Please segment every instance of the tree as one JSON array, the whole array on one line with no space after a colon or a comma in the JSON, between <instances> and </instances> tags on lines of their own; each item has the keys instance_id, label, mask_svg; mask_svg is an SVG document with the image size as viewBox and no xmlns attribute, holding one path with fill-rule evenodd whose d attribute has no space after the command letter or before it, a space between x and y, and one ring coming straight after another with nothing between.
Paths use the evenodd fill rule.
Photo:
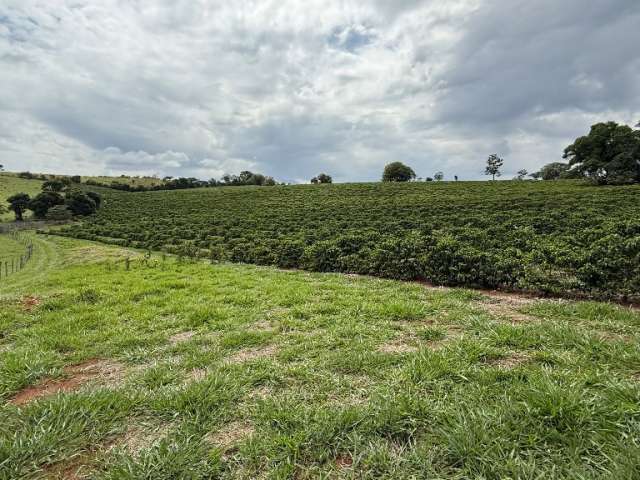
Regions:
<instances>
[{"instance_id":1,"label":"tree","mask_svg":"<svg viewBox=\"0 0 640 480\"><path fill-rule=\"evenodd\" d=\"M491 154L487 160L487 165L485 169L485 175L491 175L494 181L496 176L501 176L500 168L503 166L504 160L496 154Z\"/></svg>"},{"instance_id":2,"label":"tree","mask_svg":"<svg viewBox=\"0 0 640 480\"><path fill-rule=\"evenodd\" d=\"M0 164L0 172L4 171L4 165Z\"/></svg>"},{"instance_id":3,"label":"tree","mask_svg":"<svg viewBox=\"0 0 640 480\"><path fill-rule=\"evenodd\" d=\"M28 209L33 211L35 216L38 218L44 218L51 207L58 205L63 205L65 202L63 197L59 193L50 191L43 191L30 200L28 205Z\"/></svg>"},{"instance_id":4,"label":"tree","mask_svg":"<svg viewBox=\"0 0 640 480\"><path fill-rule=\"evenodd\" d=\"M545 180L556 180L561 178L565 172L569 171L569 165L565 163L559 162L552 162L542 167L540 171L530 175L534 178Z\"/></svg>"},{"instance_id":5,"label":"tree","mask_svg":"<svg viewBox=\"0 0 640 480\"><path fill-rule=\"evenodd\" d=\"M317 176L311 179L311 183L315 184L319 184L332 183L332 178L329 174L322 173Z\"/></svg>"},{"instance_id":6,"label":"tree","mask_svg":"<svg viewBox=\"0 0 640 480\"><path fill-rule=\"evenodd\" d=\"M640 132L626 125L620 125L612 121L604 123L597 123L592 126L588 135L580 137L564 150L563 158L568 159L569 166L600 184L620 184L640 182Z\"/></svg>"},{"instance_id":7,"label":"tree","mask_svg":"<svg viewBox=\"0 0 640 480\"><path fill-rule=\"evenodd\" d=\"M72 213L66 205L57 205L50 208L46 214L46 220L68 220L72 218Z\"/></svg>"},{"instance_id":8,"label":"tree","mask_svg":"<svg viewBox=\"0 0 640 480\"><path fill-rule=\"evenodd\" d=\"M412 168L400 162L393 162L385 166L382 178L382 182L406 182L414 179L416 175Z\"/></svg>"},{"instance_id":9,"label":"tree","mask_svg":"<svg viewBox=\"0 0 640 480\"><path fill-rule=\"evenodd\" d=\"M6 200L10 204L8 209L15 213L15 217L16 221L23 221L23 215L29 204L30 198L28 194L22 192L17 194L13 195Z\"/></svg>"},{"instance_id":10,"label":"tree","mask_svg":"<svg viewBox=\"0 0 640 480\"><path fill-rule=\"evenodd\" d=\"M78 184L81 183L81 176L77 175L75 175L70 177L71 182L74 183Z\"/></svg>"},{"instance_id":11,"label":"tree","mask_svg":"<svg viewBox=\"0 0 640 480\"><path fill-rule=\"evenodd\" d=\"M87 193L86 191L86 195L94 201L96 205L96 209L99 209L101 205L102 199L102 197L97 193L92 191L88 191Z\"/></svg>"},{"instance_id":12,"label":"tree","mask_svg":"<svg viewBox=\"0 0 640 480\"><path fill-rule=\"evenodd\" d=\"M444 175L443 172L440 171L435 173L433 179L436 181L441 181L444 179Z\"/></svg>"},{"instance_id":13,"label":"tree","mask_svg":"<svg viewBox=\"0 0 640 480\"><path fill-rule=\"evenodd\" d=\"M524 180L527 175L528 175L528 171L526 169L522 169L517 172L516 180Z\"/></svg>"},{"instance_id":14,"label":"tree","mask_svg":"<svg viewBox=\"0 0 640 480\"><path fill-rule=\"evenodd\" d=\"M458 181L458 176L456 175L454 175L454 180L457 181Z\"/></svg>"},{"instance_id":15,"label":"tree","mask_svg":"<svg viewBox=\"0 0 640 480\"><path fill-rule=\"evenodd\" d=\"M58 180L48 180L43 183L41 187L43 191L54 192L60 192L64 189L65 185L62 181Z\"/></svg>"},{"instance_id":16,"label":"tree","mask_svg":"<svg viewBox=\"0 0 640 480\"><path fill-rule=\"evenodd\" d=\"M266 186L275 186L276 184L276 182L274 178L270 176L266 176L263 185Z\"/></svg>"},{"instance_id":17,"label":"tree","mask_svg":"<svg viewBox=\"0 0 640 480\"><path fill-rule=\"evenodd\" d=\"M67 191L65 203L74 216L80 216L89 215L95 213L97 206L94 200L86 194L78 190Z\"/></svg>"}]
</instances>

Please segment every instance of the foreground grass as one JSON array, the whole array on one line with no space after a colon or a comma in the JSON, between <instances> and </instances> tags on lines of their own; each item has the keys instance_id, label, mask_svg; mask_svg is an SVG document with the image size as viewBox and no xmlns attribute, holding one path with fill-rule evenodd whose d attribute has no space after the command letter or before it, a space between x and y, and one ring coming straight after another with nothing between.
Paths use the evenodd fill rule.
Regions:
<instances>
[{"instance_id":1,"label":"foreground grass","mask_svg":"<svg viewBox=\"0 0 640 480\"><path fill-rule=\"evenodd\" d=\"M482 294L463 289L427 289L422 285L335 274L319 274L235 265L178 264L172 259L145 259L135 252L68 239L36 237L36 255L30 265L0 288L0 478L191 478L640 478L640 385L639 312L595 302L531 301ZM128 271L123 259L132 257Z\"/></svg>"}]
</instances>

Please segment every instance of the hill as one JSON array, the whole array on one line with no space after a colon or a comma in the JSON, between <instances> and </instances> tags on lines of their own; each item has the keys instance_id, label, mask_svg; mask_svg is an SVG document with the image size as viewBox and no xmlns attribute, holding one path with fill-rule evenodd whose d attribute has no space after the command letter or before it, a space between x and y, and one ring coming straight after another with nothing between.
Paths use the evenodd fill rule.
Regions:
<instances>
[{"instance_id":1,"label":"hill","mask_svg":"<svg viewBox=\"0 0 640 480\"><path fill-rule=\"evenodd\" d=\"M495 478L636 478L640 460L639 313L628 308L593 302L552 301L425 286L420 284L334 274L311 273L245 265L192 263L84 241L39 235L34 238L35 254L25 269L0 284L0 392L3 427L0 431L0 478L190 479L231 478Z\"/></svg>"},{"instance_id":2,"label":"hill","mask_svg":"<svg viewBox=\"0 0 640 480\"><path fill-rule=\"evenodd\" d=\"M439 284L513 289L560 295L579 295L636 300L640 291L640 186L598 187L575 181L537 182L480 182L385 184L356 184L218 188L138 193L105 192L105 205L95 217L63 230L61 234L128 246L161 250L182 255L312 270L368 274L391 278L424 280Z\"/></svg>"},{"instance_id":3,"label":"hill","mask_svg":"<svg viewBox=\"0 0 640 480\"><path fill-rule=\"evenodd\" d=\"M20 178L13 174L4 172L0 174L0 201L3 205L8 206L5 200L10 196L16 193L24 192L32 196L35 195L41 191L42 181L34 179L26 179ZM0 221L10 220L14 218L12 211L4 214L0 214Z\"/></svg>"}]
</instances>

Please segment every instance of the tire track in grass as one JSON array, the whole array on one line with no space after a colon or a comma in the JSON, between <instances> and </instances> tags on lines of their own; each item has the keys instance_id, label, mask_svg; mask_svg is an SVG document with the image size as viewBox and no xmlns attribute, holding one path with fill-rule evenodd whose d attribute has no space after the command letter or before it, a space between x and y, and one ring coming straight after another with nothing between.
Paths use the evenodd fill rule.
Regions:
<instances>
[{"instance_id":1,"label":"tire track in grass","mask_svg":"<svg viewBox=\"0 0 640 480\"><path fill-rule=\"evenodd\" d=\"M61 260L61 256L56 243L41 235L32 234L33 249L34 248L32 257L22 270L7 277L0 280L0 298L4 297L48 274L51 269L60 264Z\"/></svg>"}]
</instances>

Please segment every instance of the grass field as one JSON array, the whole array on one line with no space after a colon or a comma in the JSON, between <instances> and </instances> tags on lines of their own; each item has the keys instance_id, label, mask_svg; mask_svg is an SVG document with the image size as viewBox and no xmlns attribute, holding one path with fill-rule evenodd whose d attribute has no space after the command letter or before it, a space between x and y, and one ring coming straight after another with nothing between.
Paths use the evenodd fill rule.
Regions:
<instances>
[{"instance_id":1,"label":"grass field","mask_svg":"<svg viewBox=\"0 0 640 480\"><path fill-rule=\"evenodd\" d=\"M36 236L34 257L27 267L0 286L0 478L198 479L211 478L353 478L424 479L587 478L632 479L640 477L640 312L604 303L542 300L331 273L313 273L247 265L187 263L155 256L146 261L138 252L68 238Z\"/></svg>"},{"instance_id":2,"label":"grass field","mask_svg":"<svg viewBox=\"0 0 640 480\"><path fill-rule=\"evenodd\" d=\"M2 205L8 206L5 200L13 194L23 192L33 196L41 191L41 186L43 182L39 180L23 179L12 174L4 173L0 173L0 201ZM4 214L0 214L0 221L7 221L15 218L13 211Z\"/></svg>"},{"instance_id":3,"label":"grass field","mask_svg":"<svg viewBox=\"0 0 640 480\"><path fill-rule=\"evenodd\" d=\"M402 184L355 184L217 188L135 193L104 191L105 205L96 216L66 229L66 235L122 245L239 262L320 271L336 271L402 279L422 279L438 284L522 290L557 295L575 295L640 301L640 186L596 187L577 181L507 181L503 182L429 182Z\"/></svg>"}]
</instances>

